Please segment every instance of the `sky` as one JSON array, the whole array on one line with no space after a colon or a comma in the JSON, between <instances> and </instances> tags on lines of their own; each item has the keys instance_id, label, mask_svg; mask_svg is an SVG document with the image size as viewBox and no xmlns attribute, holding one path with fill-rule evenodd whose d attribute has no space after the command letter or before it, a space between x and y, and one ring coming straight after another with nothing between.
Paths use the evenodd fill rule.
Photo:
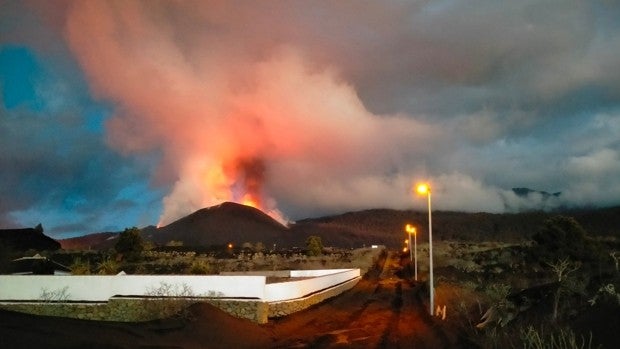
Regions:
<instances>
[{"instance_id":1,"label":"sky","mask_svg":"<svg viewBox=\"0 0 620 349\"><path fill-rule=\"evenodd\" d=\"M565 207L606 207L620 204L620 20L620 4L615 1L544 0L499 2L494 0L374 1L24 1L0 0L0 228L43 226L47 235L61 238L103 231L118 231L130 226L164 225L204 207L230 201L255 205L282 222L370 208L426 209L426 199L412 193L412 186L421 180L430 183L434 210L504 212ZM511 189L523 187L561 195L548 197L536 193L518 197Z\"/></svg>"}]
</instances>

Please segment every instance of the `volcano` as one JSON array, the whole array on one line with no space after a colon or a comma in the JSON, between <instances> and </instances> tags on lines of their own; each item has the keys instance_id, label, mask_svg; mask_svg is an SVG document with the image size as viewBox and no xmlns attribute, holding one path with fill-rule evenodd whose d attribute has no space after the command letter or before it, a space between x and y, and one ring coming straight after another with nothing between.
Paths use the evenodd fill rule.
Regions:
<instances>
[{"instance_id":1,"label":"volcano","mask_svg":"<svg viewBox=\"0 0 620 349\"><path fill-rule=\"evenodd\" d=\"M253 207L231 202L224 202L222 204L202 209L160 228L144 231L149 239L158 244L165 244L170 241L182 241L185 246L198 246L221 245L231 242L239 244L246 242L254 243L261 242L268 246L286 239L285 236L290 234L289 229L260 210Z\"/></svg>"}]
</instances>

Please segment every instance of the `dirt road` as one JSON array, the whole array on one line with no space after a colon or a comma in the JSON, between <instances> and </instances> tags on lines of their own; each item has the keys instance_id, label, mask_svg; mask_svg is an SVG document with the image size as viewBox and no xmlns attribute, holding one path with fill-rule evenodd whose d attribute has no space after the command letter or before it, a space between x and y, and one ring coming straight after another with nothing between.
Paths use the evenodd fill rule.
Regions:
<instances>
[{"instance_id":1,"label":"dirt road","mask_svg":"<svg viewBox=\"0 0 620 349\"><path fill-rule=\"evenodd\" d=\"M468 347L458 337L443 326L440 319L432 319L424 302L428 298L427 284L416 283L410 278L404 277L398 253L394 252L388 255L381 270L372 271L352 290L334 299L306 311L278 320L274 320L268 325L271 329L274 340L274 347L285 348L295 347L322 348L342 347L377 348L457 348Z\"/></svg>"}]
</instances>

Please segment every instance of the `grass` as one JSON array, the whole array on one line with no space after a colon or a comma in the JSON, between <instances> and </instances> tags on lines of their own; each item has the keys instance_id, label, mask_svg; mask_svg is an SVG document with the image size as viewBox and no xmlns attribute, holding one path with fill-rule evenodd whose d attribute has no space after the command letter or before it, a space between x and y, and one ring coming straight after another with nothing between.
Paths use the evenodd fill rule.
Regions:
<instances>
[{"instance_id":1,"label":"grass","mask_svg":"<svg viewBox=\"0 0 620 349\"><path fill-rule=\"evenodd\" d=\"M519 345L515 347L526 349L593 349L592 336L591 333L587 339L582 336L578 338L570 328L563 328L547 333L543 330L538 330L532 326L528 326L527 328L521 330L520 341Z\"/></svg>"}]
</instances>

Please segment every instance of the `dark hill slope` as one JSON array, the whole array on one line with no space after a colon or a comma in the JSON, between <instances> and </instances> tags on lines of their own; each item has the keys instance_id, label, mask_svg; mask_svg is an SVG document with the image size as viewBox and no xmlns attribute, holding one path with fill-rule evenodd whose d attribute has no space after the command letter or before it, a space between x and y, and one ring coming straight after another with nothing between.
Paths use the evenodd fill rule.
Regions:
<instances>
[{"instance_id":1,"label":"dark hill slope","mask_svg":"<svg viewBox=\"0 0 620 349\"><path fill-rule=\"evenodd\" d=\"M561 214L573 217L585 228L589 235L596 236L615 236L616 238L620 238L620 206L616 207L609 207L611 208L573 210L567 211Z\"/></svg>"},{"instance_id":2,"label":"dark hill slope","mask_svg":"<svg viewBox=\"0 0 620 349\"><path fill-rule=\"evenodd\" d=\"M418 234L418 242L428 242L428 213L418 211L404 211L385 209L374 209L365 211L346 213L341 215L300 221L291 228L294 232L305 232L310 230L316 233L326 231L317 235L327 235L323 239L329 240L340 234L351 235L351 242L357 246L361 243L370 244L384 244L391 247L401 247L405 237L404 226L409 223L416 226ZM483 213L440 212L433 212L433 235L435 239L446 240L488 240L519 241L528 239L549 215L544 213L499 214Z\"/></svg>"},{"instance_id":3,"label":"dark hill slope","mask_svg":"<svg viewBox=\"0 0 620 349\"><path fill-rule=\"evenodd\" d=\"M63 249L68 250L99 249L106 248L110 248L114 246L118 238L119 232L102 232L100 233L95 233L82 236L64 239L59 240L60 243Z\"/></svg>"},{"instance_id":4,"label":"dark hill slope","mask_svg":"<svg viewBox=\"0 0 620 349\"><path fill-rule=\"evenodd\" d=\"M437 211L432 213L434 239L446 240L493 241L518 241L529 240L547 218L560 214L574 217L591 236L613 236L620 237L620 207L589 210L576 210L552 213L539 211L509 214L451 212ZM346 213L341 215L301 220L290 228L295 235L317 234L321 236L326 245L348 243L357 246L361 244L384 244L391 247L400 247L405 237L404 226L409 223L417 227L419 243L428 241L428 216L427 212L383 209L372 209L363 211Z\"/></svg>"},{"instance_id":5,"label":"dark hill slope","mask_svg":"<svg viewBox=\"0 0 620 349\"><path fill-rule=\"evenodd\" d=\"M247 242L262 242L266 245L276 243L287 238L286 235L290 234L288 228L274 220L266 214L255 208L230 202L226 202L219 205L199 210L170 224L155 230L149 229L146 237L158 244L164 244L172 240L181 241L187 246L197 246L220 245L230 242L240 243Z\"/></svg>"}]
</instances>

